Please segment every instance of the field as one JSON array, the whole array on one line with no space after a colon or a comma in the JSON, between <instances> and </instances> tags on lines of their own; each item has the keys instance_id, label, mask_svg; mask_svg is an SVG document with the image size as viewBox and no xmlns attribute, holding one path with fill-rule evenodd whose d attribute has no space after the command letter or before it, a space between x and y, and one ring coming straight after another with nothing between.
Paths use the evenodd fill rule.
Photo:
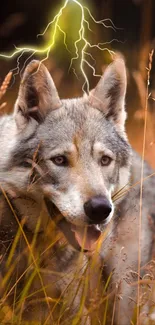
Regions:
<instances>
[{"instance_id":1,"label":"field","mask_svg":"<svg viewBox=\"0 0 155 325\"><path fill-rule=\"evenodd\" d=\"M60 98L70 98L80 96L94 87L107 66L116 55L124 58L126 63L128 83L126 101L126 108L128 116L126 124L127 133L131 146L142 156L140 183L141 187L140 206L142 205L143 177L143 162L146 161L155 169L155 62L154 43L155 31L153 20L154 5L153 1L136 1L128 0L127 6L132 18L124 21L124 5L120 1L116 10L116 0L85 2L99 23L94 22L86 9L85 35L80 32L81 7L78 7L75 15L73 3L65 12L59 22L61 27L58 31L56 41L50 52L45 51L41 54L38 50L44 48L43 44L48 45L55 30L53 26L42 36L40 41L34 37L33 33L38 34L42 32L46 26L47 15L45 14L49 5L46 0L46 10L44 9L41 28L29 19L30 26L26 25L27 17L31 17L31 3L27 4L27 9L19 5L17 12L11 7L12 13L5 6L0 22L0 37L1 41L0 50L0 116L12 113L14 105L25 64L33 58L44 61L52 76L59 92ZM16 234L10 242L10 246L3 243L0 258L0 263L3 269L3 261L7 255L7 271L4 277L0 272L1 285L0 290L0 324L21 325L27 324L38 325L44 324L51 325L67 324L78 325L89 325L88 316L92 317L92 325L115 325L114 318L117 314L118 325L120 311L116 309L116 299L121 300L117 292L118 288L109 286L112 274L104 282L101 290L101 262L99 256L101 241L99 241L93 256L88 256L88 261L82 252L76 262L74 271L68 268L67 274L60 271L58 275L57 269L44 271L44 264L47 257L55 264L55 248L61 252L67 247L66 240L51 219L45 239L39 234L40 218L36 224L36 230L32 239L27 229L25 232L25 220L19 222L17 214L9 198L0 183L1 193L8 205L8 209L16 219L17 229ZM138 296L133 314L133 320L128 324L145 325L155 325L155 293L154 284L155 252L153 244L152 259L148 265L143 266L147 271L144 277L140 277L140 259L137 272L138 276ZM56 285L56 275L63 283L65 276L68 284L63 293L57 293L47 279L49 274ZM27 303L26 318L30 312L40 315L42 309L42 318L38 316L38 320L24 322L21 318ZM24 48L29 46L35 50L26 51L22 49L12 58L4 58L1 54L9 55L15 51L13 46L22 46L25 41ZM68 312L76 300L80 299L79 306L72 318L68 318ZM113 19L107 22L112 27L106 28L100 21L107 18ZM57 12L60 7L54 0L52 12ZM35 27L29 41L26 31L30 34L34 23ZM41 6L38 6L37 13L41 15ZM18 263L25 266L18 271ZM154 228L154 221L150 218L151 227ZM92 288L89 282L93 274ZM98 45L90 47L87 42ZM79 39L78 45L76 48L76 40ZM101 239L105 240L106 232ZM132 286L136 285L137 277ZM136 313L139 317L136 323ZM108 324L109 315L112 315L109 322ZM21 293L20 286L24 287ZM154 178L154 173L149 176ZM0 205L2 212L4 207ZM54 233L53 239L50 233ZM61 299L65 294L65 300ZM20 255L16 254L19 249ZM50 284L46 287L45 282ZM83 321L81 315L85 316ZM117 15L120 9L120 16ZM22 31L24 36L22 41ZM71 61L73 64L70 69Z\"/></svg>"}]
</instances>

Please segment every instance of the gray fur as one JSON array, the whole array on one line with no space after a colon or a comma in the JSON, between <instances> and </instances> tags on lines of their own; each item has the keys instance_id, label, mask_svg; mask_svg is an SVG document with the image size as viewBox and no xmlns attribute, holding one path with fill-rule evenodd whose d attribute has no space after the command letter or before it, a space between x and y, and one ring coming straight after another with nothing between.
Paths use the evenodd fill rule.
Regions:
<instances>
[{"instance_id":1,"label":"gray fur","mask_svg":"<svg viewBox=\"0 0 155 325\"><path fill-rule=\"evenodd\" d=\"M128 325L134 309L133 302L129 306L130 296L136 300L136 289L126 282L126 276L132 282L132 274L137 271L138 247L139 185L129 190L129 194L119 197L115 195L122 189L128 190L129 186L140 180L140 168L141 160L130 148L124 128L126 115L124 107L126 87L126 77L124 61L119 59L109 66L96 88L86 97L74 99L60 100L53 82L45 67L34 61L29 64L24 74L15 106L14 115L7 117L3 117L0 122L0 183L2 187L2 192L0 197L1 207L1 231L0 235L3 246L2 252L7 251L0 276L4 277L7 270L7 259L12 241L17 231L17 221L6 200L3 195L3 190L5 191L18 219L23 225L28 240L31 244L37 228L37 236L34 248L34 256L40 256L39 265L45 286L47 286L47 295L51 298L58 298L65 289L64 302L68 296L68 287L74 278L78 265L79 247L71 237L73 232L68 230L67 238L68 242L66 246L61 248L61 241L54 245L44 257L43 253L59 232L66 234L67 228L73 224L81 229L88 226L88 220L84 211L84 203L93 196L104 195L113 205L112 212L108 218L107 224L98 225L103 233L109 231L102 245L100 256L104 276L103 283L113 269L112 283L121 287L122 300L116 299L116 305L120 303L121 314L119 321L115 320L117 325ZM148 216L154 213L154 197L150 190L155 184L154 178L149 178L144 182L142 225L142 266L149 261L152 245L152 235ZM10 289L17 276L21 275L29 264L29 253L22 234L20 241L16 248L12 263L15 259L19 259L11 280ZM42 308L39 304L32 305L30 300L24 305L23 318L43 320L44 321L49 313L48 306L44 303ZM78 293L69 314L67 307L70 305L79 283L79 279L73 282L70 298L65 306L66 310L65 316L72 317L77 313L80 304L82 289ZM51 159L58 155L65 155L69 162L69 166L56 166ZM39 290L41 286L37 274L28 293ZM103 155L110 156L111 162L109 166L101 166L101 159ZM85 272L87 257L82 255L81 273ZM22 292L26 280L24 277L17 289L18 293ZM58 305L53 317L56 321L60 312ZM35 296L36 301L44 298L44 292ZM8 244L4 245L3 233L7 233ZM62 271L66 276L62 278L53 274ZM152 173L145 163L145 175ZM78 323L82 325L86 318L82 316ZM55 228L55 220L60 217L57 228ZM101 310L101 322L104 312ZM127 259L122 258L122 252ZM70 272L70 278L66 274ZM47 201L52 203L46 205ZM99 263L97 268L101 269ZM83 315L87 313L85 309ZM8 225L12 225L9 229Z\"/></svg>"}]
</instances>

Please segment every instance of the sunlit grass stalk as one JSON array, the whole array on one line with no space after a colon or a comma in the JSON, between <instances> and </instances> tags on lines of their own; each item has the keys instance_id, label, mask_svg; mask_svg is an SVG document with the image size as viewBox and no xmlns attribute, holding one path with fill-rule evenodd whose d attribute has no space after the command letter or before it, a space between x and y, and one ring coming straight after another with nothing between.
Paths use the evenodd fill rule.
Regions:
<instances>
[{"instance_id":1,"label":"sunlit grass stalk","mask_svg":"<svg viewBox=\"0 0 155 325\"><path fill-rule=\"evenodd\" d=\"M34 266L36 269L38 276L40 280L41 285L43 289L44 294L46 299L47 305L49 309L49 313L51 314L50 309L50 304L48 302L46 291L44 288L43 280L42 279L41 275L39 271L39 268L36 262L35 258L31 249L31 247L24 231L21 224L20 223L11 203L7 195L1 186L0 187L0 188L10 208L10 209L12 212L16 220L18 225L21 230L23 236L28 248L30 253L32 257L33 263L34 261Z\"/></svg>"},{"instance_id":2,"label":"sunlit grass stalk","mask_svg":"<svg viewBox=\"0 0 155 325\"><path fill-rule=\"evenodd\" d=\"M149 55L149 66L147 70L147 82L146 93L145 112L144 125L143 140L142 159L141 169L141 173L140 192L140 199L139 203L140 207L139 216L139 237L138 248L139 246L138 253L138 278L137 297L137 325L140 325L140 318L139 320L140 312L140 285L139 281L140 279L141 261L141 242L142 222L142 206L143 186L143 182L144 166L145 152L146 140L147 120L148 107L149 91L150 78L150 74L152 67L152 59L154 51L153 49Z\"/></svg>"}]
</instances>

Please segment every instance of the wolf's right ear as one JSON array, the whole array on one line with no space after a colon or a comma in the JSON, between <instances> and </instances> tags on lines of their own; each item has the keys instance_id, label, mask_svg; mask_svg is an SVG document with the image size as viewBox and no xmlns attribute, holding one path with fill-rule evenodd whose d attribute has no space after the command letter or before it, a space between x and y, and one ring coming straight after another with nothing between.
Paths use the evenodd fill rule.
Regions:
<instances>
[{"instance_id":1,"label":"wolf's right ear","mask_svg":"<svg viewBox=\"0 0 155 325\"><path fill-rule=\"evenodd\" d=\"M20 86L17 100L15 104L15 110L14 114L16 122L19 128L24 128L31 117L37 121L37 122L41 123L49 112L58 108L62 105L58 95L57 91L51 76L48 71L46 67L39 61L33 60L28 65L25 70Z\"/></svg>"},{"instance_id":2,"label":"wolf's right ear","mask_svg":"<svg viewBox=\"0 0 155 325\"><path fill-rule=\"evenodd\" d=\"M125 99L127 83L126 72L125 64L123 58L116 58L107 68L104 73L97 85L90 93L88 97L89 102L93 107L98 109L103 112L106 118L114 122L116 128L120 130L124 130L124 125L126 117L125 104Z\"/></svg>"}]
</instances>

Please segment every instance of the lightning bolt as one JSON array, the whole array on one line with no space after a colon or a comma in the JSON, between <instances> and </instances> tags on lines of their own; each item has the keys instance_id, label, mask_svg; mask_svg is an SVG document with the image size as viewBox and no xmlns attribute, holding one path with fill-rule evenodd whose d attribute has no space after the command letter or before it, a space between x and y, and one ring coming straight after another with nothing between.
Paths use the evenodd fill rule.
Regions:
<instances>
[{"instance_id":1,"label":"lightning bolt","mask_svg":"<svg viewBox=\"0 0 155 325\"><path fill-rule=\"evenodd\" d=\"M63 13L66 8L71 2L75 4L80 10L80 27L78 31L78 39L74 42L75 54L71 60L69 69L73 69L74 74L77 76L76 69L72 67L75 60L80 60L80 70L84 78L84 82L82 87L83 91L89 92L89 81L86 72L85 66L91 68L94 76L101 76L96 73L94 65L95 64L91 64L89 58L95 63L95 60L90 52L91 49L96 48L101 51L108 51L112 55L115 53L104 46L110 44L114 41L119 41L116 39L114 39L109 42L96 44L90 43L86 36L86 32L92 32L89 20L94 23L102 26L106 28L110 28L116 31L116 27L110 19L99 20L99 21L95 19L88 8L84 6L77 0L66 0L63 5L55 16L52 21L50 21L43 32L43 33L36 35L39 36L44 36L51 26L53 26L53 33L51 38L44 46L39 48L31 47L15 47L15 50L10 54L0 54L0 58L11 59L17 56L17 67L12 71L15 71L14 76L18 74L23 70L28 60L35 55L39 55L43 56L42 62L49 58L50 53L55 44L57 37L57 33L60 32L63 36L64 44L67 51L71 53L67 45L66 40L67 36L65 32L60 25L60 19L63 15ZM25 53L29 54L27 59L24 64L22 69L20 72L20 59ZM86 14L88 15L89 19L86 18Z\"/></svg>"}]
</instances>

